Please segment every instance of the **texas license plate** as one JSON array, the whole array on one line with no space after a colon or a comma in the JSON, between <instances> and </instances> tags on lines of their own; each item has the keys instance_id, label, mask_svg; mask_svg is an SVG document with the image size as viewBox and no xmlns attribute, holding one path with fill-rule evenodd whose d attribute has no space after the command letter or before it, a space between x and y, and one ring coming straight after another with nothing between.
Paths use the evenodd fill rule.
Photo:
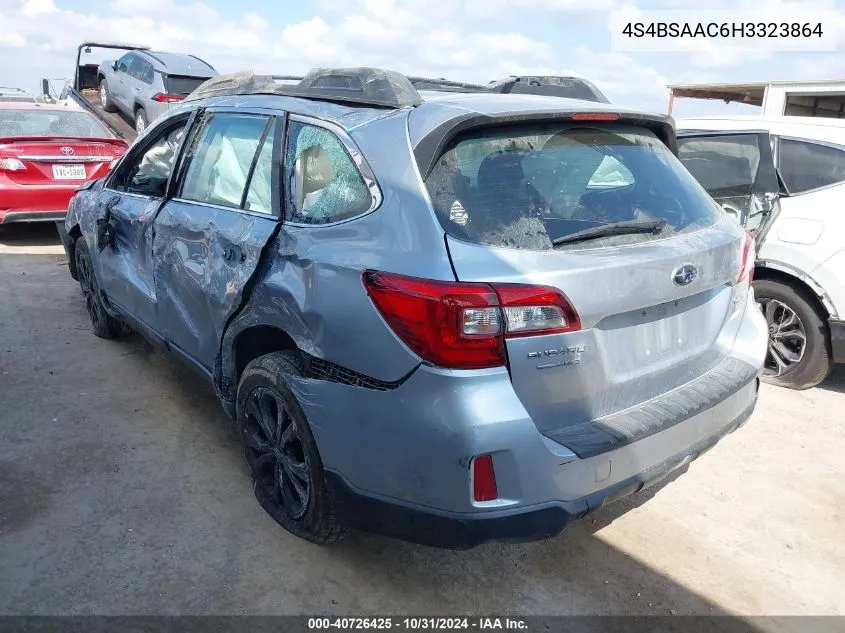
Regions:
<instances>
[{"instance_id":1,"label":"texas license plate","mask_svg":"<svg viewBox=\"0 0 845 633\"><path fill-rule=\"evenodd\" d=\"M82 180L86 179L86 171L84 165L53 165L52 168L54 179L59 180Z\"/></svg>"}]
</instances>

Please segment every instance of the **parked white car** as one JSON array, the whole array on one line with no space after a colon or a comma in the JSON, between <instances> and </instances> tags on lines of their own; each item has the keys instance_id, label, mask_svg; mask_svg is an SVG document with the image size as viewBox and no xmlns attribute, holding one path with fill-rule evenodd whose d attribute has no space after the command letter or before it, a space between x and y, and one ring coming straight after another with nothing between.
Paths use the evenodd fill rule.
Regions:
<instances>
[{"instance_id":1,"label":"parked white car","mask_svg":"<svg viewBox=\"0 0 845 633\"><path fill-rule=\"evenodd\" d=\"M764 381L799 390L815 386L825 379L835 363L845 362L845 161L845 120L814 118L736 116L677 120L679 156L687 168L723 207L756 235L758 252L753 287L768 322L770 338Z\"/></svg>"}]
</instances>

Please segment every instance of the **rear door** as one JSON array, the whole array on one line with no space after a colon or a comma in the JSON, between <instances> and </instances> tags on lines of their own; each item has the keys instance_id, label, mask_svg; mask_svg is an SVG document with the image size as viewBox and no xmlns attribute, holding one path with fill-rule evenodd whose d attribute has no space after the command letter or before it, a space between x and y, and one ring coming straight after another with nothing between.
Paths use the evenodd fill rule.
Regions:
<instances>
[{"instance_id":1,"label":"rear door","mask_svg":"<svg viewBox=\"0 0 845 633\"><path fill-rule=\"evenodd\" d=\"M140 321L149 328L156 329L156 292L153 280L152 249L153 239L153 219L165 200L176 160L179 154L185 133L190 124L190 113L168 122L153 132L141 144L135 145L121 162L99 195L98 223L104 232L96 257L100 267L99 278L109 300L119 306L122 311Z\"/></svg>"},{"instance_id":2,"label":"rear door","mask_svg":"<svg viewBox=\"0 0 845 633\"><path fill-rule=\"evenodd\" d=\"M131 113L132 105L128 100L131 86L128 82L132 79L129 74L131 68L137 57L134 53L128 53L119 59L113 77L113 81L109 83L109 90L113 97L116 104L126 111Z\"/></svg>"},{"instance_id":3,"label":"rear door","mask_svg":"<svg viewBox=\"0 0 845 633\"><path fill-rule=\"evenodd\" d=\"M761 244L767 230L779 210L779 185L775 167L770 136L764 131L745 132L678 132L678 142L679 158L684 165L718 203L744 227L758 236L758 248Z\"/></svg>"},{"instance_id":4,"label":"rear door","mask_svg":"<svg viewBox=\"0 0 845 633\"><path fill-rule=\"evenodd\" d=\"M155 284L158 300L157 323L172 347L206 371L211 371L226 324L241 304L247 283L256 271L264 247L278 229L280 220L279 173L283 119L269 112L209 108L192 136L181 173L177 196L166 203L156 218L153 249Z\"/></svg>"},{"instance_id":5,"label":"rear door","mask_svg":"<svg viewBox=\"0 0 845 633\"><path fill-rule=\"evenodd\" d=\"M647 427L669 410L647 410L648 402L719 367L729 354L737 321L734 299L744 232L725 215L653 133L633 125L597 124L518 125L464 134L440 158L426 182L436 212L444 228L455 273L459 280L548 286L563 292L580 320L571 332L506 337L506 347L513 388L539 429L577 451L605 450L619 439L604 431L605 421L622 412L643 417L629 422ZM575 235L625 221L645 230L582 240ZM542 319L546 313L534 308L505 313L508 319ZM671 411L671 421L679 421L695 407L691 403ZM708 381L700 395L720 383Z\"/></svg>"}]
</instances>

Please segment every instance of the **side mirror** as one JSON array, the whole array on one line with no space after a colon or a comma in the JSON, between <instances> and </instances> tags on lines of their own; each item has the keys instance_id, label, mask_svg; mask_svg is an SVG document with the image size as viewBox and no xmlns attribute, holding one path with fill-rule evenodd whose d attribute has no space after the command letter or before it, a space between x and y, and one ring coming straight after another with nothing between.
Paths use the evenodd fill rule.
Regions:
<instances>
[{"instance_id":1,"label":"side mirror","mask_svg":"<svg viewBox=\"0 0 845 633\"><path fill-rule=\"evenodd\" d=\"M118 65L118 61L116 60L111 63L112 70L117 71Z\"/></svg>"}]
</instances>

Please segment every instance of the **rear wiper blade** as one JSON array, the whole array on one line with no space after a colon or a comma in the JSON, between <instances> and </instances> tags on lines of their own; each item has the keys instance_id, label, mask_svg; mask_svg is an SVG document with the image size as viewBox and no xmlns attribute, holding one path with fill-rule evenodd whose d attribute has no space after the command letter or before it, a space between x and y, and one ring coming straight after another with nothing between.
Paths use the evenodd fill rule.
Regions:
<instances>
[{"instance_id":1,"label":"rear wiper blade","mask_svg":"<svg viewBox=\"0 0 845 633\"><path fill-rule=\"evenodd\" d=\"M605 224L589 228L554 239L552 243L555 246L611 236L644 233L650 233L656 235L662 232L667 224L666 220L651 221L643 220L633 220Z\"/></svg>"}]
</instances>

